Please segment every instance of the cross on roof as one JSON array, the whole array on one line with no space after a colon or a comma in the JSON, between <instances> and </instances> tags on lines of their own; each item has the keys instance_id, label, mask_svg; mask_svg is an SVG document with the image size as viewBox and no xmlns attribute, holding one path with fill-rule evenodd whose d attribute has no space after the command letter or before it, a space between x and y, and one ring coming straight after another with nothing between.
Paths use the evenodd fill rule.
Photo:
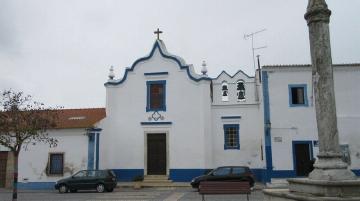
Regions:
<instances>
[{"instance_id":1,"label":"cross on roof","mask_svg":"<svg viewBox=\"0 0 360 201\"><path fill-rule=\"evenodd\" d=\"M162 32L163 34L163 32L159 30L159 28L157 28L157 30L153 33L156 34L157 34L157 38L159 41L159 36Z\"/></svg>"}]
</instances>

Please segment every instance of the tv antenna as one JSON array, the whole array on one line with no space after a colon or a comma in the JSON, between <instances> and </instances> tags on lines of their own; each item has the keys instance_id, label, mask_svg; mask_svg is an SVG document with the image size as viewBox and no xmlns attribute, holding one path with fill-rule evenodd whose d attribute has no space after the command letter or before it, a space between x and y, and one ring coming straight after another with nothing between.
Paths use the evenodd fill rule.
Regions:
<instances>
[{"instance_id":1,"label":"tv antenna","mask_svg":"<svg viewBox=\"0 0 360 201\"><path fill-rule=\"evenodd\" d=\"M244 34L244 39L247 40L249 38L251 38L252 47L252 51L253 63L254 71L256 72L255 56L255 50L266 48L267 48L267 46L255 47L254 46L254 35L255 35L262 32L266 31L266 29L264 29L248 34Z\"/></svg>"}]
</instances>

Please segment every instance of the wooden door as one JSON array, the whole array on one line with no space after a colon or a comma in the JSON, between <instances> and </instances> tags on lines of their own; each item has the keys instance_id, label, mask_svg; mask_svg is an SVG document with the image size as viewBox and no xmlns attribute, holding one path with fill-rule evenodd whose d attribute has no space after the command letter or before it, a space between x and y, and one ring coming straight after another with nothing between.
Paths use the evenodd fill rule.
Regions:
<instances>
[{"instance_id":1,"label":"wooden door","mask_svg":"<svg viewBox=\"0 0 360 201\"><path fill-rule=\"evenodd\" d=\"M147 174L150 175L166 175L166 134L148 134L147 137Z\"/></svg>"}]
</instances>

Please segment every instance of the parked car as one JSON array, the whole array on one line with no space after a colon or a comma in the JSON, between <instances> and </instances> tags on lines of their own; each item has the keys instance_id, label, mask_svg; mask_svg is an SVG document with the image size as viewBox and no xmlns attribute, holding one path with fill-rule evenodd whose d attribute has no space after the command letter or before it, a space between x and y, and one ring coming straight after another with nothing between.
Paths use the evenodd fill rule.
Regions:
<instances>
[{"instance_id":1,"label":"parked car","mask_svg":"<svg viewBox=\"0 0 360 201\"><path fill-rule=\"evenodd\" d=\"M248 181L251 187L253 187L255 183L255 179L254 176L249 167L243 166L222 166L224 167L219 167L209 172L208 174L197 177L194 178L191 182L191 186L194 188L199 188L200 182L203 181Z\"/></svg>"},{"instance_id":2,"label":"parked car","mask_svg":"<svg viewBox=\"0 0 360 201\"><path fill-rule=\"evenodd\" d=\"M57 181L55 185L55 189L59 190L60 193L65 193L69 191L71 192L75 192L78 190L89 190L94 189L98 192L102 192L106 191L111 193L116 186L117 182L115 173L111 170L81 170L70 177L62 179Z\"/></svg>"}]
</instances>

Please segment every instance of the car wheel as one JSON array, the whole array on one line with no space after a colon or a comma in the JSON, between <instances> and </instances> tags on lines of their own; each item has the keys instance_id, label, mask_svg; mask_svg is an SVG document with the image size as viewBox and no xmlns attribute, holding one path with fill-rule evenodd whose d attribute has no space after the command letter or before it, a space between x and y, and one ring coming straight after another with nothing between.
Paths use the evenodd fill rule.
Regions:
<instances>
[{"instance_id":1,"label":"car wheel","mask_svg":"<svg viewBox=\"0 0 360 201\"><path fill-rule=\"evenodd\" d=\"M106 189L107 191L108 192L113 192L114 188L110 188Z\"/></svg>"},{"instance_id":2,"label":"car wheel","mask_svg":"<svg viewBox=\"0 0 360 201\"><path fill-rule=\"evenodd\" d=\"M59 189L59 193L67 193L68 192L68 188L65 184L61 184L63 185L60 185Z\"/></svg>"},{"instance_id":3,"label":"car wheel","mask_svg":"<svg viewBox=\"0 0 360 201\"><path fill-rule=\"evenodd\" d=\"M102 193L105 191L105 187L104 184L100 183L101 184L97 184L96 189L97 192Z\"/></svg>"}]
</instances>

